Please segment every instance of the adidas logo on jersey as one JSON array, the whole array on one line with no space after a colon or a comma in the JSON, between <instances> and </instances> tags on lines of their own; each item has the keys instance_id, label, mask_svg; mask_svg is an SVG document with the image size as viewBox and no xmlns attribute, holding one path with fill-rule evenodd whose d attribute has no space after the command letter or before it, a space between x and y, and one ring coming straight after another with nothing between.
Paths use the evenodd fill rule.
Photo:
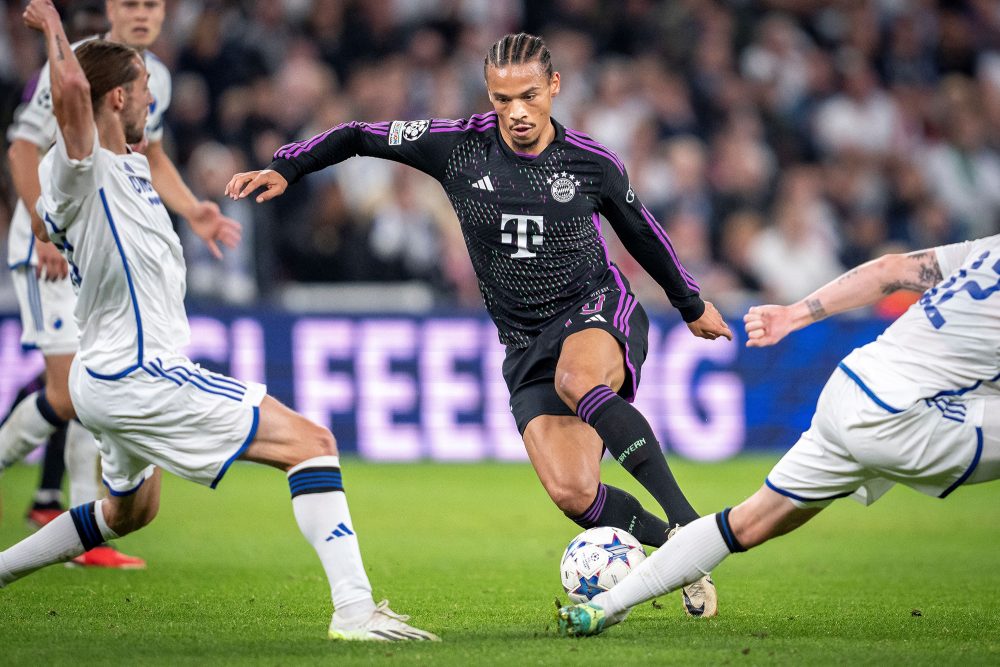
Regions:
<instances>
[{"instance_id":1,"label":"adidas logo on jersey","mask_svg":"<svg viewBox=\"0 0 1000 667\"><path fill-rule=\"evenodd\" d=\"M485 190L490 192L494 192L494 187L490 179L489 175L488 175L472 183L472 187L478 189Z\"/></svg>"},{"instance_id":2,"label":"adidas logo on jersey","mask_svg":"<svg viewBox=\"0 0 1000 667\"><path fill-rule=\"evenodd\" d=\"M596 314L584 321L587 322L602 322L606 323L607 321L602 315Z\"/></svg>"}]
</instances>

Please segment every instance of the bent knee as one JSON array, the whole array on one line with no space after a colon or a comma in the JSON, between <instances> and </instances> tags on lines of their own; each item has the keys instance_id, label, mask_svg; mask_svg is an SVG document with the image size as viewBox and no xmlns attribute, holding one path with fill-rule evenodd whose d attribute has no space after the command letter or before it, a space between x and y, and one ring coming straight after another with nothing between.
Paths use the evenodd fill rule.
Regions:
<instances>
[{"instance_id":1,"label":"bent knee","mask_svg":"<svg viewBox=\"0 0 1000 667\"><path fill-rule=\"evenodd\" d=\"M598 382L571 368L566 369L556 369L555 388L558 396L569 408L576 410L578 404L585 394L596 386Z\"/></svg>"},{"instance_id":2,"label":"bent knee","mask_svg":"<svg viewBox=\"0 0 1000 667\"><path fill-rule=\"evenodd\" d=\"M555 483L546 488L552 500L563 513L572 518L577 517L585 513L594 501L597 489L596 485L577 483Z\"/></svg>"},{"instance_id":3,"label":"bent knee","mask_svg":"<svg viewBox=\"0 0 1000 667\"><path fill-rule=\"evenodd\" d=\"M307 422L308 426L304 428L300 439L296 444L296 461L293 465L315 458L329 456L336 456L338 452L336 440L330 430L311 422Z\"/></svg>"}]
</instances>

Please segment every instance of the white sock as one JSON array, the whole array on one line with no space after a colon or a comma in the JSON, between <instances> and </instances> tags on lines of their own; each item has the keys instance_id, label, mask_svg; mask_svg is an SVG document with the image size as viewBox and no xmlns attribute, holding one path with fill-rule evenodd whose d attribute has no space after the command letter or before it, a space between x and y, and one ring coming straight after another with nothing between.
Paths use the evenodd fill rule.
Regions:
<instances>
[{"instance_id":1,"label":"white sock","mask_svg":"<svg viewBox=\"0 0 1000 667\"><path fill-rule=\"evenodd\" d=\"M616 616L636 605L679 588L695 581L708 574L731 553L718 527L715 514L702 517L687 525L665 544L636 567L625 579L610 590L594 597L593 602L603 608L608 615Z\"/></svg>"},{"instance_id":2,"label":"white sock","mask_svg":"<svg viewBox=\"0 0 1000 667\"><path fill-rule=\"evenodd\" d=\"M103 516L102 500L94 504L94 511L91 516L89 506L78 507L63 513L28 537L0 553L0 588L32 572L48 565L69 560L81 554L86 550L72 513L76 512L86 524L84 528L91 543L100 535L101 541L118 537L109 529Z\"/></svg>"},{"instance_id":3,"label":"white sock","mask_svg":"<svg viewBox=\"0 0 1000 667\"><path fill-rule=\"evenodd\" d=\"M35 448L45 443L58 427L45 418L37 407L38 392L34 392L18 404L0 430L0 471L21 460Z\"/></svg>"},{"instance_id":4,"label":"white sock","mask_svg":"<svg viewBox=\"0 0 1000 667\"><path fill-rule=\"evenodd\" d=\"M358 540L355 534L341 480L339 456L314 457L297 465L287 472L292 495L293 512L302 533L317 552L328 578L337 621L367 618L375 608L370 584L363 565Z\"/></svg>"},{"instance_id":5,"label":"white sock","mask_svg":"<svg viewBox=\"0 0 1000 667\"><path fill-rule=\"evenodd\" d=\"M66 438L64 457L69 478L69 504L73 507L96 500L101 496L100 488L98 480L98 470L100 454L93 436L82 424L75 420L71 420L68 426Z\"/></svg>"}]
</instances>

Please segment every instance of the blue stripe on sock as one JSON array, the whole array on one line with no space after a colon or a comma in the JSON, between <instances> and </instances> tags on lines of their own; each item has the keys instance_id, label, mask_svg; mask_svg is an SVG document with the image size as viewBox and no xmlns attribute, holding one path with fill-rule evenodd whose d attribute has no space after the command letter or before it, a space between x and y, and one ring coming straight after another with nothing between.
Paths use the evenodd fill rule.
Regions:
<instances>
[{"instance_id":1,"label":"blue stripe on sock","mask_svg":"<svg viewBox=\"0 0 1000 667\"><path fill-rule=\"evenodd\" d=\"M340 473L324 472L309 473L304 472L300 473L296 473L289 477L289 484L299 480L326 479L336 479L339 481L342 477Z\"/></svg>"},{"instance_id":2,"label":"blue stripe on sock","mask_svg":"<svg viewBox=\"0 0 1000 667\"><path fill-rule=\"evenodd\" d=\"M103 540L98 527L93 513L95 503L92 502L87 504L75 507L70 510L71 517L85 550L88 551L101 544Z\"/></svg>"},{"instance_id":3,"label":"blue stripe on sock","mask_svg":"<svg viewBox=\"0 0 1000 667\"><path fill-rule=\"evenodd\" d=\"M342 489L342 483L340 479L317 479L315 480L305 480L294 483L290 483L289 486L293 493L307 488L320 488L320 487L336 489Z\"/></svg>"}]
</instances>

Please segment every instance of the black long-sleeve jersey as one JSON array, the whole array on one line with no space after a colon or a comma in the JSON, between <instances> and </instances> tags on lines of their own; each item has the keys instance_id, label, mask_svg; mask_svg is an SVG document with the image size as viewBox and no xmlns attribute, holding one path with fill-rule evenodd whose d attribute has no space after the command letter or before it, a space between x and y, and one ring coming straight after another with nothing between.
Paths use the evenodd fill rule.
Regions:
<instances>
[{"instance_id":1,"label":"black long-sleeve jersey","mask_svg":"<svg viewBox=\"0 0 1000 667\"><path fill-rule=\"evenodd\" d=\"M499 135L497 115L493 112L459 120L421 120L374 123L352 122L336 126L307 140L288 144L277 151L270 167L292 183L302 176L357 155L372 156L404 163L431 175L442 184L458 216L486 306L499 331L502 344L525 348L544 328L613 276L622 284L619 270L610 260L600 226L600 213L610 222L626 248L663 288L686 322L698 320L705 308L696 282L682 266L664 230L633 193L623 162L610 150L586 135L553 122L556 139L538 156L520 154L512 150Z\"/></svg>"}]
</instances>

